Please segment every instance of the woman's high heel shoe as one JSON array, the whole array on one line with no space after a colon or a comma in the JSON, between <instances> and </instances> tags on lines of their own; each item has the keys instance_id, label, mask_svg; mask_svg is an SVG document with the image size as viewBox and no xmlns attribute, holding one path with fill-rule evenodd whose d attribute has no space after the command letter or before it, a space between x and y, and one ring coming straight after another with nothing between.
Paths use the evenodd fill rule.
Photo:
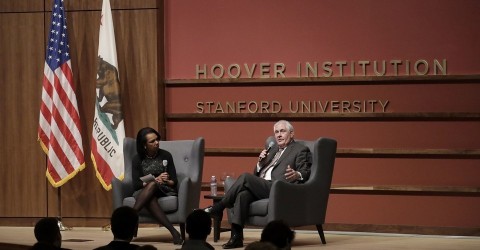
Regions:
<instances>
[{"instance_id":1,"label":"woman's high heel shoe","mask_svg":"<svg viewBox=\"0 0 480 250\"><path fill-rule=\"evenodd\" d=\"M183 245L184 241L181 236L180 233L177 232L173 237L173 244L176 245Z\"/></svg>"}]
</instances>

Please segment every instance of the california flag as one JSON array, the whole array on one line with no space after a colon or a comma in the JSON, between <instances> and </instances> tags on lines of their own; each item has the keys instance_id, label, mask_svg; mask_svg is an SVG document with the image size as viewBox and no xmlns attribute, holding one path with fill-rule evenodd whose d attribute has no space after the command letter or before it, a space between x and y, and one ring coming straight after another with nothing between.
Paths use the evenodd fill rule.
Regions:
<instances>
[{"instance_id":1,"label":"california flag","mask_svg":"<svg viewBox=\"0 0 480 250\"><path fill-rule=\"evenodd\" d=\"M100 25L97 65L96 95L95 114L93 121L93 125L91 145L91 157L95 167L97 177L100 181L103 187L107 190L111 190L111 180L114 176L119 179L123 179L124 170L123 153L123 141L125 136L124 121L122 110L120 90L120 84L117 63L116 47L112 16L109 0L103 0L102 11Z\"/></svg>"}]
</instances>

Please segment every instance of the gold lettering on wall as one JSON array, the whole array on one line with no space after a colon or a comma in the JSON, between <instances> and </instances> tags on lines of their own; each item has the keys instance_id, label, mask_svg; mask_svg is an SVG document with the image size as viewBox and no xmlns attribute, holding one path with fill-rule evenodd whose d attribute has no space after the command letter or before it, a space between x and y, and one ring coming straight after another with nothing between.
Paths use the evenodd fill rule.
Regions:
<instances>
[{"instance_id":1,"label":"gold lettering on wall","mask_svg":"<svg viewBox=\"0 0 480 250\"><path fill-rule=\"evenodd\" d=\"M375 60L371 61L367 60L352 61L342 60L335 61L311 62L298 62L294 68L296 77L332 77L355 76L399 76L422 75L447 75L447 59L432 59L434 60L418 59L413 61L396 59L390 60ZM196 79L243 78L285 78L287 70L289 69L285 63L269 63L263 62L261 63L245 63L243 64L233 63L229 65L217 64L210 65L204 64L195 64L195 70Z\"/></svg>"},{"instance_id":2,"label":"gold lettering on wall","mask_svg":"<svg viewBox=\"0 0 480 250\"><path fill-rule=\"evenodd\" d=\"M386 113L389 104L389 100L382 100L370 99L368 100L316 100L289 101L286 103L282 103L278 101L247 101L243 100L237 101L227 101L223 102L213 101L196 102L196 113L279 113L283 111L289 113Z\"/></svg>"}]
</instances>

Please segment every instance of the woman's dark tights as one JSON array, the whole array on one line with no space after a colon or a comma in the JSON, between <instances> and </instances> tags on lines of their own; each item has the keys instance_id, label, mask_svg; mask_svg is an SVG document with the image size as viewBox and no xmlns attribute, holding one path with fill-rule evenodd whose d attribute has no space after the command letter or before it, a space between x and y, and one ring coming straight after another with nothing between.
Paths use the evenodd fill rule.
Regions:
<instances>
[{"instance_id":1,"label":"woman's dark tights","mask_svg":"<svg viewBox=\"0 0 480 250\"><path fill-rule=\"evenodd\" d=\"M155 196L155 192L157 192L157 187L155 182L149 182L143 189L137 197L135 204L133 208L138 211L145 207L157 220L160 224L166 227L170 232L174 238L174 242L179 240L180 234L173 226L161 208L157 201L157 197Z\"/></svg>"}]
</instances>

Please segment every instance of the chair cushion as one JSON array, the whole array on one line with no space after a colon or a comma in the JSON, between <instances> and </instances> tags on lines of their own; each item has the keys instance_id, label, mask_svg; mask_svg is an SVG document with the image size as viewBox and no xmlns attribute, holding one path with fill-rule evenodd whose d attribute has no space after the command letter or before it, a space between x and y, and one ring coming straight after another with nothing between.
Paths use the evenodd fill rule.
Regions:
<instances>
[{"instance_id":1,"label":"chair cushion","mask_svg":"<svg viewBox=\"0 0 480 250\"><path fill-rule=\"evenodd\" d=\"M249 216L263 216L267 215L268 211L268 205L269 199L263 199L254 202L250 204L249 211Z\"/></svg>"},{"instance_id":2,"label":"chair cushion","mask_svg":"<svg viewBox=\"0 0 480 250\"><path fill-rule=\"evenodd\" d=\"M165 196L167 197L162 197L158 199L158 202L162 210L166 213L170 213L174 212L178 210L178 197L176 196ZM123 201L123 205L126 206L133 207L136 201L134 197L126 197ZM145 213L148 214L145 209L141 209L143 210L139 212L141 214Z\"/></svg>"}]
</instances>

